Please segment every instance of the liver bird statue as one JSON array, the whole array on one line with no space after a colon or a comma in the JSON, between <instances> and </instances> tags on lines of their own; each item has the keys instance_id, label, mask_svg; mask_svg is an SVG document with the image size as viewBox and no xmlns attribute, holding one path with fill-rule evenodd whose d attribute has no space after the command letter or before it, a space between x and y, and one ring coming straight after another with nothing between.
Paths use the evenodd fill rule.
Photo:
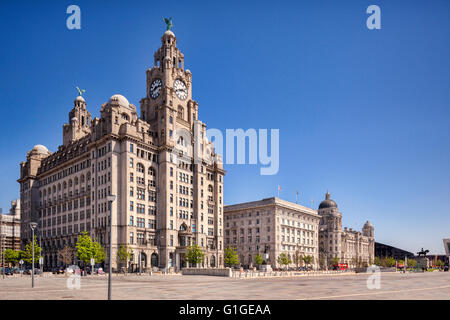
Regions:
<instances>
[{"instance_id":1,"label":"liver bird statue","mask_svg":"<svg viewBox=\"0 0 450 320\"><path fill-rule=\"evenodd\" d=\"M166 30L170 30L173 26L172 19L171 17L169 18L163 18L163 20L166 24Z\"/></svg>"},{"instance_id":2,"label":"liver bird statue","mask_svg":"<svg viewBox=\"0 0 450 320\"><path fill-rule=\"evenodd\" d=\"M81 95L82 97L83 93L87 90L81 89L77 86L76 88L79 94L80 97Z\"/></svg>"}]
</instances>

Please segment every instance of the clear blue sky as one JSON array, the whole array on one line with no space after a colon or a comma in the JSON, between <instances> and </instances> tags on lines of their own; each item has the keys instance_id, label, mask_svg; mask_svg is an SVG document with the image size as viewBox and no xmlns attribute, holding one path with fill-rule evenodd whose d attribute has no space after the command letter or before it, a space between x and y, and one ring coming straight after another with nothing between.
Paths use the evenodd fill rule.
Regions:
<instances>
[{"instance_id":1,"label":"clear blue sky","mask_svg":"<svg viewBox=\"0 0 450 320\"><path fill-rule=\"evenodd\" d=\"M375 226L376 240L416 252L422 247L434 253L444 253L442 238L450 236L450 58L450 1L438 1L190 1L5 1L0 2L0 36L3 45L0 51L1 151L0 207L7 211L11 199L19 197L19 165L33 145L44 144L53 152L62 142L62 125L66 122L76 94L75 85L86 89L85 98L92 116L99 116L100 106L113 94L122 93L136 106L145 94L145 70L153 65L153 53L160 45L160 38L165 29L162 17L172 17L179 47L185 55L185 67L193 72L193 97L199 102L200 118L211 128L280 128L280 170L276 176L261 176L257 165L228 165L224 191L226 204L259 199L276 195L278 183L282 187L281 198L295 202L295 190L300 190L300 204L317 206L328 189L342 212L344 225L360 229L367 219ZM72 4L81 6L81 31L66 29L66 7ZM373 3L381 7L381 30L367 30L365 9Z\"/></svg>"}]
</instances>

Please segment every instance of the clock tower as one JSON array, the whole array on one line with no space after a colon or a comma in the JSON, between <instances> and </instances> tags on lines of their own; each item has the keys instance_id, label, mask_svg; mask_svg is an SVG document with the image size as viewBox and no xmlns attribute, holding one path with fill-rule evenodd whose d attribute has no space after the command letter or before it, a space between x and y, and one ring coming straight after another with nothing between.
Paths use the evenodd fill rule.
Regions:
<instances>
[{"instance_id":1,"label":"clock tower","mask_svg":"<svg viewBox=\"0 0 450 320\"><path fill-rule=\"evenodd\" d=\"M190 245L197 244L205 254L204 266L211 267L223 266L223 177L225 173L223 169L221 156L215 154L213 143L206 138L206 125L198 120L198 103L192 99L192 73L184 67L184 55L177 47L177 39L172 31L166 30L161 39L162 45L154 54L154 66L146 71L146 97L141 100L141 119L148 123L158 151L158 198L157 203L159 215L158 224L160 254L161 264L170 267L182 268L186 266L185 256Z\"/></svg>"},{"instance_id":2,"label":"clock tower","mask_svg":"<svg viewBox=\"0 0 450 320\"><path fill-rule=\"evenodd\" d=\"M192 98L192 75L190 71L184 69L184 55L176 46L177 39L172 31L168 30L161 37L162 45L154 54L154 67L146 70L147 82L147 96L141 100L141 118L146 121L152 124L157 124L157 135L159 138L160 145L174 146L171 141L171 132L174 132L173 124L175 120L189 130L197 119L198 111L198 104Z\"/></svg>"}]
</instances>

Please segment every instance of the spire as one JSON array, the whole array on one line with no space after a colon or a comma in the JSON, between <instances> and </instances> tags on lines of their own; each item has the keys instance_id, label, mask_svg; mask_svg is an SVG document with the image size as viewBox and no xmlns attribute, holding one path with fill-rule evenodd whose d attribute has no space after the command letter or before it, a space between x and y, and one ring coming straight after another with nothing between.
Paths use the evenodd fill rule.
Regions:
<instances>
[{"instance_id":1,"label":"spire","mask_svg":"<svg viewBox=\"0 0 450 320\"><path fill-rule=\"evenodd\" d=\"M330 200L330 193L328 192L328 188L327 190L326 197L325 198L326 200Z\"/></svg>"}]
</instances>

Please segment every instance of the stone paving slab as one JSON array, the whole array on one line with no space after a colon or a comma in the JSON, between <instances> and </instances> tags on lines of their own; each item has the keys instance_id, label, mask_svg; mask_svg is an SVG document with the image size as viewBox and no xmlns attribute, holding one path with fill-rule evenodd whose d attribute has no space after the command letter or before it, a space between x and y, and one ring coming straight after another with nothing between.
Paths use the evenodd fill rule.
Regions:
<instances>
[{"instance_id":1,"label":"stone paving slab","mask_svg":"<svg viewBox=\"0 0 450 320\"><path fill-rule=\"evenodd\" d=\"M250 299L273 300L320 299L348 299L352 300L369 299L411 299L450 300L450 272L429 272L425 273L382 273L380 280L380 289L367 289L368 274L327 275L310 277L247 278L241 279L209 276L155 275L127 275L113 275L112 286L112 298L127 300L163 300L167 299L176 300L182 299L193 300L199 299L216 300L243 300ZM15 300L94 300L107 298L107 276L93 276L81 277L80 284L80 289L68 289L67 284L68 277L63 275L44 277L35 276L35 288L31 289L31 277L29 276L0 278L0 299Z\"/></svg>"}]
</instances>

